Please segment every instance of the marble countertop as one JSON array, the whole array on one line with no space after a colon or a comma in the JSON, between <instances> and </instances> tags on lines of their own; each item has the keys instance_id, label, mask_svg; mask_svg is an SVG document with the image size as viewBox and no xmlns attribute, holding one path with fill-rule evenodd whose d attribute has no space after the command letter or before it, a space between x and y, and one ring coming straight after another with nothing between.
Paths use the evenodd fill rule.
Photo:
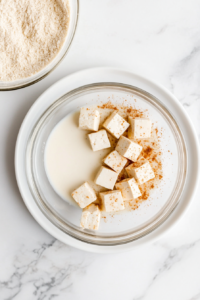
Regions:
<instances>
[{"instance_id":1,"label":"marble countertop","mask_svg":"<svg viewBox=\"0 0 200 300\"><path fill-rule=\"evenodd\" d=\"M148 77L162 84L177 96L192 120L200 138L200 0L166 0L162 1L154 0L104 0L98 1L80 0L80 15L78 27L74 41L68 54L62 64L44 80L31 87L16 91L0 93L0 213L0 300L12 299L19 300L41 300L64 299L77 300L81 299L94 300L106 299L113 300L169 300L200 300L200 188L188 212L183 219L166 234L156 242L137 248L125 253L104 255L87 253L67 246L56 240L42 229L28 212L19 193L14 174L14 150L17 134L24 116L37 97L51 85L63 77L75 71L90 67L107 66L125 68Z\"/></svg>"}]
</instances>

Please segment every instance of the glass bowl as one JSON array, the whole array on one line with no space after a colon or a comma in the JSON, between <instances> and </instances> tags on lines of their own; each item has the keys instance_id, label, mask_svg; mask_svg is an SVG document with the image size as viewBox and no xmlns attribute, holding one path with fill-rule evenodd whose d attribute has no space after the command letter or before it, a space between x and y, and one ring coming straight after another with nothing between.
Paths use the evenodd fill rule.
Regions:
<instances>
[{"instance_id":1,"label":"glass bowl","mask_svg":"<svg viewBox=\"0 0 200 300\"><path fill-rule=\"evenodd\" d=\"M66 38L62 47L59 52L53 60L44 68L43 69L32 76L18 80L9 82L1 81L0 82L0 91L7 91L14 90L26 87L36 83L41 80L43 79L54 70L63 59L67 53L74 37L77 25L79 8L79 0L67 0L69 1L70 13L70 19L69 26Z\"/></svg>"},{"instance_id":2,"label":"glass bowl","mask_svg":"<svg viewBox=\"0 0 200 300\"><path fill-rule=\"evenodd\" d=\"M173 116L163 104L157 98L145 91L136 87L118 83L101 83L84 86L76 89L66 94L49 106L36 123L30 136L27 142L26 155L26 174L29 188L34 199L41 211L48 219L52 223L58 228L67 234L77 239L91 244L109 246L118 245L130 242L142 237L153 231L167 219L178 204L183 191L186 178L187 168L187 157L186 148L183 136L179 127ZM126 98L127 103L134 104L136 108L147 109L151 120L160 129L162 128L161 146L163 154L163 179L160 187L154 191L150 198L142 203L137 210L129 211L123 211L107 218L107 222L101 221L101 225L99 231L86 230L79 227L81 212L79 208L69 204L60 197L53 189L46 175L44 161L45 146L51 132L58 123L69 114L77 110L84 105L93 105L107 102L109 97L112 98L112 102L122 104Z\"/></svg>"}]
</instances>

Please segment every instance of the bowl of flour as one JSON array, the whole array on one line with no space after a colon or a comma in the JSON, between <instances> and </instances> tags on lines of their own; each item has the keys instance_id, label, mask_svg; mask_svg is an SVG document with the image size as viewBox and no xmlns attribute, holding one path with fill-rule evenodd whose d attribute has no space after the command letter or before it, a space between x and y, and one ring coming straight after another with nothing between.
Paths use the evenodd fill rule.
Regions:
<instances>
[{"instance_id":1,"label":"bowl of flour","mask_svg":"<svg viewBox=\"0 0 200 300\"><path fill-rule=\"evenodd\" d=\"M74 36L76 28L78 16L78 0L2 0L0 3L0 90L11 90L25 87L35 83L47 76L59 64L66 54L70 46Z\"/></svg>"}]
</instances>

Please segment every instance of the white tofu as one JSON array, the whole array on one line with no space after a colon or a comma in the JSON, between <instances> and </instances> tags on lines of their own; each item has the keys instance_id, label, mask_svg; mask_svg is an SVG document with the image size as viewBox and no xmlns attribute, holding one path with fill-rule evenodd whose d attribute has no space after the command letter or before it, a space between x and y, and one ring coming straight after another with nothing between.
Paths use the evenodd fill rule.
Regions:
<instances>
[{"instance_id":1,"label":"white tofu","mask_svg":"<svg viewBox=\"0 0 200 300\"><path fill-rule=\"evenodd\" d=\"M79 128L86 130L98 131L100 122L100 115L99 111L93 108L82 107L80 110L79 123Z\"/></svg>"},{"instance_id":2,"label":"white tofu","mask_svg":"<svg viewBox=\"0 0 200 300\"><path fill-rule=\"evenodd\" d=\"M95 133L92 133L88 135L92 149L94 150L92 151L97 151L111 147L110 140L109 142L108 136L106 130L101 130Z\"/></svg>"},{"instance_id":3,"label":"white tofu","mask_svg":"<svg viewBox=\"0 0 200 300\"><path fill-rule=\"evenodd\" d=\"M123 210L124 208L124 203L121 192L114 190L116 191L112 191L100 193L101 201L102 199L103 208L106 212L110 212Z\"/></svg>"},{"instance_id":4,"label":"white tofu","mask_svg":"<svg viewBox=\"0 0 200 300\"><path fill-rule=\"evenodd\" d=\"M80 227L84 228L88 228L88 223L90 212L88 211L82 211L81 219L80 223Z\"/></svg>"},{"instance_id":5,"label":"white tofu","mask_svg":"<svg viewBox=\"0 0 200 300\"><path fill-rule=\"evenodd\" d=\"M130 126L128 122L127 123L125 119L123 119L115 110L106 120L103 124L103 127L109 132L116 138L118 138L124 133L126 129Z\"/></svg>"},{"instance_id":6,"label":"white tofu","mask_svg":"<svg viewBox=\"0 0 200 300\"><path fill-rule=\"evenodd\" d=\"M103 161L105 164L118 173L120 173L122 169L123 169L127 162L127 159L122 156L115 150L116 151L113 151L104 158Z\"/></svg>"},{"instance_id":7,"label":"white tofu","mask_svg":"<svg viewBox=\"0 0 200 300\"><path fill-rule=\"evenodd\" d=\"M125 169L127 173L129 178L133 178L135 175L135 170L134 172L135 168L134 164L135 163L131 164L127 167Z\"/></svg>"},{"instance_id":8,"label":"white tofu","mask_svg":"<svg viewBox=\"0 0 200 300\"><path fill-rule=\"evenodd\" d=\"M129 117L128 120L130 124L130 126L128 132L128 136L129 138L138 139L146 139L151 137L151 120L147 118L133 118Z\"/></svg>"},{"instance_id":9,"label":"white tofu","mask_svg":"<svg viewBox=\"0 0 200 300\"><path fill-rule=\"evenodd\" d=\"M92 187L86 182L78 188L72 192L72 196L73 198L81 208L83 208L89 205L90 203L94 202L97 198L96 194Z\"/></svg>"},{"instance_id":10,"label":"white tofu","mask_svg":"<svg viewBox=\"0 0 200 300\"><path fill-rule=\"evenodd\" d=\"M142 146L138 145L140 144L135 143L129 139L123 136L121 136L118 142L116 147L116 151L121 155L129 159L129 160L136 161L142 150Z\"/></svg>"},{"instance_id":11,"label":"white tofu","mask_svg":"<svg viewBox=\"0 0 200 300\"><path fill-rule=\"evenodd\" d=\"M153 171L149 162L147 162L145 163L139 167L134 167L134 164L132 164L126 168L127 173L129 177L134 177L140 185L154 178L155 176L154 172Z\"/></svg>"},{"instance_id":12,"label":"white tofu","mask_svg":"<svg viewBox=\"0 0 200 300\"><path fill-rule=\"evenodd\" d=\"M87 229L98 230L99 227L101 214L98 205L92 204L91 204L85 208L84 209L82 213L80 225L80 227Z\"/></svg>"},{"instance_id":13,"label":"white tofu","mask_svg":"<svg viewBox=\"0 0 200 300\"><path fill-rule=\"evenodd\" d=\"M118 173L115 172L107 168L102 166L97 174L95 179L94 182L98 185L99 185L108 189L113 189L118 177Z\"/></svg>"},{"instance_id":14,"label":"white tofu","mask_svg":"<svg viewBox=\"0 0 200 300\"><path fill-rule=\"evenodd\" d=\"M137 183L136 182L134 178L127 178L129 179L125 179L120 182L116 183L116 189L120 190L122 194L123 199L126 200L130 200L135 199L141 196L141 193Z\"/></svg>"}]
</instances>

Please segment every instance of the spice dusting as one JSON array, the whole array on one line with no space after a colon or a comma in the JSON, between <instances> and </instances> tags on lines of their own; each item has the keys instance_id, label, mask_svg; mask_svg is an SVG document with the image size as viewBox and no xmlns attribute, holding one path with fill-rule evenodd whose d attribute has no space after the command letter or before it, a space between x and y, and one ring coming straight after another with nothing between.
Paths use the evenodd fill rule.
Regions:
<instances>
[{"instance_id":1,"label":"spice dusting","mask_svg":"<svg viewBox=\"0 0 200 300\"><path fill-rule=\"evenodd\" d=\"M138 186L142 195L135 200L128 201L124 201L125 207L129 210L133 210L137 209L142 202L148 200L153 190L159 187L161 181L163 177L162 160L162 153L159 139L161 134L156 126L155 128L153 123L152 126L151 138L147 139L138 139L132 140L138 144L143 147L142 151L137 161L133 163L133 162L128 159L124 169L119 173L118 177L117 182L121 181L124 179L128 178L125 168L132 164L136 167L139 167L143 164L148 161L153 169L155 176L156 177ZM109 101L96 107L100 110L110 110L110 114L114 109L128 122L128 117L137 118L148 118L148 111L134 108L132 106L125 103L117 105L112 103L113 102ZM112 135L108 134L109 139L112 147L111 152L115 148L118 140L113 137ZM123 136L128 137L128 130L126 130Z\"/></svg>"}]
</instances>

